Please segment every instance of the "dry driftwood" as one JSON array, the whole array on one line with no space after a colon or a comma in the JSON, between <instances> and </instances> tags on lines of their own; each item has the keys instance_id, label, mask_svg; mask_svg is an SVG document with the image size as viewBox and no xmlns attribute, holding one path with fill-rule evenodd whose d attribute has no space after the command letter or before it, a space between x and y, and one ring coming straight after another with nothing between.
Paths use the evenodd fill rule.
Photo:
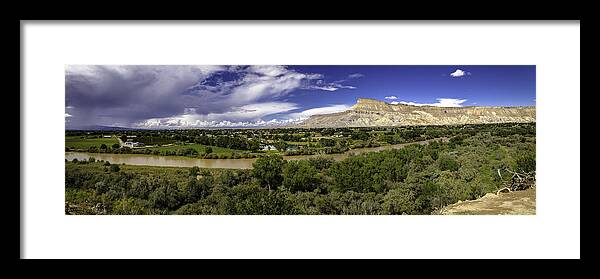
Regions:
<instances>
[{"instance_id":1,"label":"dry driftwood","mask_svg":"<svg viewBox=\"0 0 600 279\"><path fill-rule=\"evenodd\" d=\"M512 190L508 187L503 187L505 188L500 189L496 192L496 196L497 195L501 193L511 192Z\"/></svg>"},{"instance_id":2,"label":"dry driftwood","mask_svg":"<svg viewBox=\"0 0 600 279\"><path fill-rule=\"evenodd\" d=\"M508 186L498 190L496 194L503 192L508 192L518 190L523 190L535 187L535 172L526 173L513 171L507 168L503 169L512 174L510 183L507 181ZM502 181L502 176L499 169L497 169L498 174Z\"/></svg>"}]
</instances>

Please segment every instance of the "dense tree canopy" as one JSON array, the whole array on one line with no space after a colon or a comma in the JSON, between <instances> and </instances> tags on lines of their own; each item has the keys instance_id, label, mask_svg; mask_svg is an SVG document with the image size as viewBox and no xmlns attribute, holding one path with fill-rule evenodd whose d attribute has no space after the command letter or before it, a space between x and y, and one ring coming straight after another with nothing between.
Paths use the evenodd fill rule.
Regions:
<instances>
[{"instance_id":1,"label":"dense tree canopy","mask_svg":"<svg viewBox=\"0 0 600 279\"><path fill-rule=\"evenodd\" d=\"M282 186L289 190L293 192L302 191L313 191L318 187L319 183L319 179L317 170L309 161L305 160L300 160L296 161L290 161L285 164L282 172L283 180Z\"/></svg>"},{"instance_id":2,"label":"dense tree canopy","mask_svg":"<svg viewBox=\"0 0 600 279\"><path fill-rule=\"evenodd\" d=\"M535 126L515 124L511 125L466 126L448 141L436 141L425 144L411 144L402 148L351 156L343 160L335 161L331 158L320 156L312 157L308 160L297 160L285 161L280 155L268 155L256 160L251 170L203 169L196 167L185 168L118 165L98 160L73 160L65 164L66 214L428 214L435 213L443 207L461 200L475 199L504 187L510 180L511 174L508 170L526 173L535 172ZM407 138L431 133L426 127L421 131L415 128L416 132L401 135ZM391 134L404 133L411 130L387 130ZM337 133L333 128L326 133Z\"/></svg>"},{"instance_id":3,"label":"dense tree canopy","mask_svg":"<svg viewBox=\"0 0 600 279\"><path fill-rule=\"evenodd\" d=\"M282 157L278 155L270 155L257 159L253 166L253 173L254 177L258 179L261 185L266 186L269 190L274 189L281 185L283 178L281 173L285 162L284 162Z\"/></svg>"}]
</instances>

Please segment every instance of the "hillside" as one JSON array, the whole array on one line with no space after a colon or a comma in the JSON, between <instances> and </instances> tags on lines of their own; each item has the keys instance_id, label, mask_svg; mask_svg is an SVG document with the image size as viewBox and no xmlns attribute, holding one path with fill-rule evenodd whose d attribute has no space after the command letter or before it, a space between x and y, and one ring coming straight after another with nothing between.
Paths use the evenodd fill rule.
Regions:
<instances>
[{"instance_id":1,"label":"hillside","mask_svg":"<svg viewBox=\"0 0 600 279\"><path fill-rule=\"evenodd\" d=\"M536 189L532 188L527 190L496 194L492 193L489 193L479 199L470 201L463 201L444 207L440 214L443 215L536 215Z\"/></svg>"},{"instance_id":2,"label":"hillside","mask_svg":"<svg viewBox=\"0 0 600 279\"><path fill-rule=\"evenodd\" d=\"M303 127L361 127L384 126L439 125L476 124L501 123L520 123L535 122L536 113L534 106L524 107L487 107L481 106L459 107L449 107L419 106L400 104L392 104L372 99L359 98L354 106L349 110L337 113L318 115L314 115L296 126Z\"/></svg>"}]
</instances>

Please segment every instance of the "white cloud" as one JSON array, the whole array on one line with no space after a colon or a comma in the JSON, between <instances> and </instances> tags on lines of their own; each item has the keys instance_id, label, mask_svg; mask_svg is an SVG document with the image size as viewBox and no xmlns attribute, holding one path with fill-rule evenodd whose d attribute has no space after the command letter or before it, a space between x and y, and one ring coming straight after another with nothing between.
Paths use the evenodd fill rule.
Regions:
<instances>
[{"instance_id":1,"label":"white cloud","mask_svg":"<svg viewBox=\"0 0 600 279\"><path fill-rule=\"evenodd\" d=\"M284 66L276 65L253 65L255 66L250 66L248 70L251 72L257 73L268 76L274 77L282 75L289 72Z\"/></svg>"},{"instance_id":2,"label":"white cloud","mask_svg":"<svg viewBox=\"0 0 600 279\"><path fill-rule=\"evenodd\" d=\"M296 104L284 102L268 102L264 103L255 103L233 108L229 111L222 113L197 114L194 108L187 108L184 114L172 117L158 118L154 118L133 124L137 127L149 128L172 127L177 127L181 128L190 127L223 127L246 126L250 123L260 123L263 117L275 114L287 112L298 108Z\"/></svg>"},{"instance_id":3,"label":"white cloud","mask_svg":"<svg viewBox=\"0 0 600 279\"><path fill-rule=\"evenodd\" d=\"M72 116L72 115L68 113L65 113L65 118L73 117Z\"/></svg>"},{"instance_id":4,"label":"white cloud","mask_svg":"<svg viewBox=\"0 0 600 279\"><path fill-rule=\"evenodd\" d=\"M443 98L438 98L436 103L425 104L421 103L409 102L402 101L398 102L391 102L391 104L401 104L417 106L426 106L447 107L462 107L462 104L467 101L467 99L463 99Z\"/></svg>"},{"instance_id":5,"label":"white cloud","mask_svg":"<svg viewBox=\"0 0 600 279\"><path fill-rule=\"evenodd\" d=\"M339 90L340 89L356 89L356 86L346 85L343 84L349 79L363 77L363 75L359 73L349 75L348 79L344 79L338 80L331 82L326 83L323 78L323 75L318 74L313 78L307 79L302 89L313 90L317 90L330 91L330 92Z\"/></svg>"},{"instance_id":6,"label":"white cloud","mask_svg":"<svg viewBox=\"0 0 600 279\"><path fill-rule=\"evenodd\" d=\"M398 101L393 101L389 103L395 105L398 104L400 103Z\"/></svg>"},{"instance_id":7,"label":"white cloud","mask_svg":"<svg viewBox=\"0 0 600 279\"><path fill-rule=\"evenodd\" d=\"M438 100L438 103L432 104L433 106L448 107L461 107L463 103L467 101L466 99L460 99L444 98L440 98L436 100Z\"/></svg>"},{"instance_id":8,"label":"white cloud","mask_svg":"<svg viewBox=\"0 0 600 279\"><path fill-rule=\"evenodd\" d=\"M470 75L471 74L470 72L466 72L460 69L456 69L455 71L450 74L450 76L455 77L461 77L466 75Z\"/></svg>"},{"instance_id":9,"label":"white cloud","mask_svg":"<svg viewBox=\"0 0 600 279\"><path fill-rule=\"evenodd\" d=\"M356 87L347 85L343 85L338 83L332 83L324 85L319 85L323 83L321 82L317 82L317 84L312 85L308 85L303 88L304 89L321 90L328 91L333 92L331 91L336 91L340 89L356 89Z\"/></svg>"},{"instance_id":10,"label":"white cloud","mask_svg":"<svg viewBox=\"0 0 600 279\"><path fill-rule=\"evenodd\" d=\"M258 103L246 105L239 107L232 111L224 113L216 114L208 114L206 118L209 120L219 120L225 118L229 120L257 119L270 115L290 111L298 108L296 104L292 103L282 102L269 102L265 103Z\"/></svg>"},{"instance_id":11,"label":"white cloud","mask_svg":"<svg viewBox=\"0 0 600 279\"><path fill-rule=\"evenodd\" d=\"M349 107L351 106L343 105L330 105L332 106L314 108L302 111L303 112L293 113L289 114L288 117L290 119L304 119L308 118L313 115L323 114L327 114L345 111L351 108Z\"/></svg>"},{"instance_id":12,"label":"white cloud","mask_svg":"<svg viewBox=\"0 0 600 279\"><path fill-rule=\"evenodd\" d=\"M241 81L239 86L233 89L233 91L228 97L236 104L245 104L268 97L272 98L284 95L295 89L300 88L307 75L293 71L288 70L281 66L261 66L257 68L253 66L248 69L247 73Z\"/></svg>"},{"instance_id":13,"label":"white cloud","mask_svg":"<svg viewBox=\"0 0 600 279\"><path fill-rule=\"evenodd\" d=\"M284 96L296 89L312 89L328 91L335 91L342 88L353 89L356 87L350 86L346 86L335 83L323 83L323 74L313 73L301 73L289 69L284 66L274 65L258 65L260 66L238 67L229 67L226 71L230 73L234 73L239 75L238 79L226 81L219 80L216 85L207 85L203 80L191 87L191 91L199 95L202 95L203 99L209 98L215 102L224 103L231 106L239 106L265 99L271 99Z\"/></svg>"},{"instance_id":14,"label":"white cloud","mask_svg":"<svg viewBox=\"0 0 600 279\"><path fill-rule=\"evenodd\" d=\"M399 98L396 96L386 96L385 99L394 100Z\"/></svg>"},{"instance_id":15,"label":"white cloud","mask_svg":"<svg viewBox=\"0 0 600 279\"><path fill-rule=\"evenodd\" d=\"M339 88L331 86L320 86L314 85L316 86L311 86L306 89L314 89L328 91L337 91Z\"/></svg>"},{"instance_id":16,"label":"white cloud","mask_svg":"<svg viewBox=\"0 0 600 279\"><path fill-rule=\"evenodd\" d=\"M246 105L225 113L215 114L213 113L204 115L196 114L193 109L187 109L188 114L185 114L173 117L148 119L148 120L135 124L136 127L151 129L170 128L216 128L239 127L272 127L281 126L299 123L313 115L340 112L350 109L350 106L344 105L333 105L325 107L314 108L295 113L291 113L284 116L266 121L261 118L275 114L284 113L292 110L297 109L297 105L292 103L278 102L269 102Z\"/></svg>"},{"instance_id":17,"label":"white cloud","mask_svg":"<svg viewBox=\"0 0 600 279\"><path fill-rule=\"evenodd\" d=\"M227 120L217 121L199 121L201 120L191 123L176 120L165 122L159 120L151 121L147 121L144 126L140 126L146 129L177 128L185 129L186 128L237 128L242 127L246 128L269 127L275 127L299 123L302 120L292 119L274 119L267 121L261 119L254 121L231 121Z\"/></svg>"}]
</instances>

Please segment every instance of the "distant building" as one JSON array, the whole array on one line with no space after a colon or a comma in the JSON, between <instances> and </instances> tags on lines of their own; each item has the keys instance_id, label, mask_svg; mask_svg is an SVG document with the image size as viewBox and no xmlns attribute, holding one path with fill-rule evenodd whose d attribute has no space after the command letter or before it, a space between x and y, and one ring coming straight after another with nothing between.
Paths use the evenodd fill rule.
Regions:
<instances>
[{"instance_id":1,"label":"distant building","mask_svg":"<svg viewBox=\"0 0 600 279\"><path fill-rule=\"evenodd\" d=\"M278 150L272 145L264 145L262 148L263 151Z\"/></svg>"},{"instance_id":2,"label":"distant building","mask_svg":"<svg viewBox=\"0 0 600 279\"><path fill-rule=\"evenodd\" d=\"M104 135L103 138L111 138L111 136L109 135Z\"/></svg>"},{"instance_id":3,"label":"distant building","mask_svg":"<svg viewBox=\"0 0 600 279\"><path fill-rule=\"evenodd\" d=\"M124 143L124 146L132 148L135 147L139 147L143 146L143 143L137 142L129 142L129 141Z\"/></svg>"}]
</instances>

